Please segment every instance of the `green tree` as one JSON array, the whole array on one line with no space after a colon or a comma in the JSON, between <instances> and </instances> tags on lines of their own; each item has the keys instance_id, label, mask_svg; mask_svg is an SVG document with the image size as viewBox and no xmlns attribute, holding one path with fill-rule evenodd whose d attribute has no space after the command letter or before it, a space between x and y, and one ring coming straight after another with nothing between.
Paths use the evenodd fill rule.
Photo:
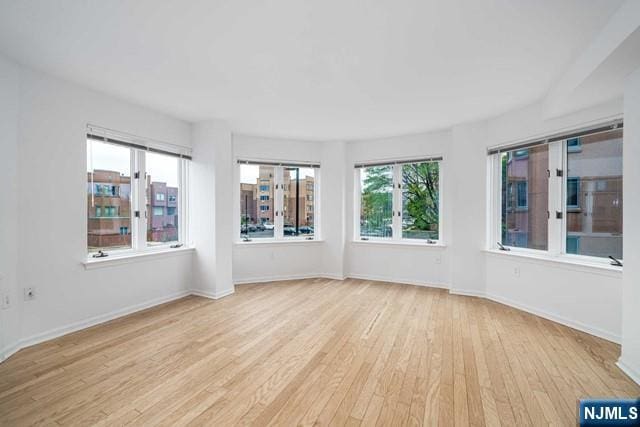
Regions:
<instances>
[{"instance_id":1,"label":"green tree","mask_svg":"<svg viewBox=\"0 0 640 427\"><path fill-rule=\"evenodd\" d=\"M362 197L361 201L362 217L364 221L362 225L363 230L367 230L367 235L372 232L385 234L387 226L391 221L393 180L391 166L368 167L362 183Z\"/></svg>"},{"instance_id":2,"label":"green tree","mask_svg":"<svg viewBox=\"0 0 640 427\"><path fill-rule=\"evenodd\" d=\"M409 221L408 228L412 230L429 231L437 229L439 221L439 164L436 162L419 163L402 165L403 195L404 207L405 215Z\"/></svg>"}]
</instances>

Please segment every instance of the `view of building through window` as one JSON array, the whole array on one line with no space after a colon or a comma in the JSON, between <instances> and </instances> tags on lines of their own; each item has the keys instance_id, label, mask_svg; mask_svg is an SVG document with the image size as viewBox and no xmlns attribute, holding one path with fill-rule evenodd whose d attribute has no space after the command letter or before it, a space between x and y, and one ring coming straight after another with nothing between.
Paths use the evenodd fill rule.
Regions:
<instances>
[{"instance_id":1,"label":"view of building through window","mask_svg":"<svg viewBox=\"0 0 640 427\"><path fill-rule=\"evenodd\" d=\"M268 165L240 164L240 195L241 237L246 238L274 238L276 223L275 219L278 214L283 216L283 234L284 238L297 237L314 237L315 205L315 169L299 167L276 167ZM282 204L280 208L276 203L276 173L282 173Z\"/></svg>"},{"instance_id":2,"label":"view of building through window","mask_svg":"<svg viewBox=\"0 0 640 427\"><path fill-rule=\"evenodd\" d=\"M402 165L402 238L408 239L439 240L439 162L425 162L406 164Z\"/></svg>"},{"instance_id":3,"label":"view of building through window","mask_svg":"<svg viewBox=\"0 0 640 427\"><path fill-rule=\"evenodd\" d=\"M544 144L524 149L514 150L501 153L502 185L502 205L501 226L502 244L509 246L543 250L548 250L548 185L549 149L548 145Z\"/></svg>"},{"instance_id":4,"label":"view of building through window","mask_svg":"<svg viewBox=\"0 0 640 427\"><path fill-rule=\"evenodd\" d=\"M241 235L250 238L273 238L275 234L275 210L274 206L275 200L275 167L264 165L250 165L242 164L240 167L240 191Z\"/></svg>"},{"instance_id":5,"label":"view of building through window","mask_svg":"<svg viewBox=\"0 0 640 427\"><path fill-rule=\"evenodd\" d=\"M566 253L603 257L611 255L620 260L622 256L622 130L615 130L572 139L566 150L567 168L566 207L567 211L566 230Z\"/></svg>"},{"instance_id":6,"label":"view of building through window","mask_svg":"<svg viewBox=\"0 0 640 427\"><path fill-rule=\"evenodd\" d=\"M126 249L132 247L132 176L131 169L133 150L128 147L87 139L87 183L88 223L87 236L89 253L107 249ZM150 152L145 152L146 164L146 181L147 241L149 246L178 241L179 221L178 215L179 173L179 158Z\"/></svg>"},{"instance_id":7,"label":"view of building through window","mask_svg":"<svg viewBox=\"0 0 640 427\"><path fill-rule=\"evenodd\" d=\"M146 193L147 225L147 244L151 246L164 244L170 242L177 242L179 238L179 218L178 205L179 183L179 158L151 152L147 152L145 156L146 172L146 179L145 183Z\"/></svg>"},{"instance_id":8,"label":"view of building through window","mask_svg":"<svg viewBox=\"0 0 640 427\"><path fill-rule=\"evenodd\" d=\"M310 237L314 236L314 188L315 184L314 175L314 169L310 168L289 167L285 167L283 178L283 209L284 225L283 232L285 237L301 236Z\"/></svg>"},{"instance_id":9,"label":"view of building through window","mask_svg":"<svg viewBox=\"0 0 640 427\"><path fill-rule=\"evenodd\" d=\"M393 165L385 165L360 168L361 195L360 224L360 236L367 238L371 237L378 238L392 238L393 204Z\"/></svg>"},{"instance_id":10,"label":"view of building through window","mask_svg":"<svg viewBox=\"0 0 640 427\"><path fill-rule=\"evenodd\" d=\"M132 150L128 148L104 143L93 140L88 140L87 155L87 182L88 248L91 253L101 249L120 249L131 248L131 160Z\"/></svg>"}]
</instances>

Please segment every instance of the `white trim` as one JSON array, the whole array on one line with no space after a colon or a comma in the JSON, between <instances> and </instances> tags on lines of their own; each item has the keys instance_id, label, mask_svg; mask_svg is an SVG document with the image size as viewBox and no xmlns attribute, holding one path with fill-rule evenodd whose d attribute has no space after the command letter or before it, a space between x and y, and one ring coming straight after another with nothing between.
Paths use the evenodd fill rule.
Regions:
<instances>
[{"instance_id":1,"label":"white trim","mask_svg":"<svg viewBox=\"0 0 640 427\"><path fill-rule=\"evenodd\" d=\"M295 238L278 240L270 238L268 239L255 239L248 241L235 241L234 245L238 247L265 246L277 246L290 244L297 245L312 244L325 243L325 240L316 239L310 240Z\"/></svg>"},{"instance_id":2,"label":"white trim","mask_svg":"<svg viewBox=\"0 0 640 427\"><path fill-rule=\"evenodd\" d=\"M235 279L233 281L234 285L248 284L257 283L265 283L283 281L298 280L316 278L324 277L324 275L315 273L308 273L310 274L287 275L263 276L253 278Z\"/></svg>"},{"instance_id":3,"label":"white trim","mask_svg":"<svg viewBox=\"0 0 640 427\"><path fill-rule=\"evenodd\" d=\"M417 280L413 279L408 279L385 277L376 275L356 274L348 273L345 278L350 278L363 280L378 281L390 283L404 284L408 285L426 287L442 289L450 289L450 285L442 282L437 282L429 281L431 282Z\"/></svg>"},{"instance_id":4,"label":"white trim","mask_svg":"<svg viewBox=\"0 0 640 427\"><path fill-rule=\"evenodd\" d=\"M631 367L630 364L627 363L620 357L617 362L616 365L629 377L635 382L639 385L640 385L640 372Z\"/></svg>"},{"instance_id":5,"label":"white trim","mask_svg":"<svg viewBox=\"0 0 640 427\"><path fill-rule=\"evenodd\" d=\"M499 257L516 257L521 259L522 261L536 264L553 263L569 271L587 272L593 274L597 274L604 275L608 277L621 278L623 271L621 267L615 267L604 261L603 262L597 261L593 262L569 255L553 255L549 254L545 251L535 251L541 253L532 253L536 250L516 250L504 251L496 249L488 249L483 251L488 255Z\"/></svg>"},{"instance_id":6,"label":"white trim","mask_svg":"<svg viewBox=\"0 0 640 427\"><path fill-rule=\"evenodd\" d=\"M82 262L86 270L109 267L137 262L146 261L158 258L175 256L186 255L195 251L195 247L182 247L173 249L162 248L161 250L151 250L135 252L128 252L125 254L111 254L107 257L101 258L89 258Z\"/></svg>"},{"instance_id":7,"label":"white trim","mask_svg":"<svg viewBox=\"0 0 640 427\"><path fill-rule=\"evenodd\" d=\"M10 357L14 354L18 352L21 348L18 341L11 344L7 346L0 350L0 362L2 362Z\"/></svg>"},{"instance_id":8,"label":"white trim","mask_svg":"<svg viewBox=\"0 0 640 427\"><path fill-rule=\"evenodd\" d=\"M162 304L185 297L191 294L190 290L181 291L165 296L152 299L148 301L92 317L64 326L59 327L22 339L15 345L16 349L14 352L18 350L75 332L94 326L140 311Z\"/></svg>"},{"instance_id":9,"label":"white trim","mask_svg":"<svg viewBox=\"0 0 640 427\"><path fill-rule=\"evenodd\" d=\"M445 249L447 246L444 244L438 242L437 240L436 243L427 243L427 240L417 239L413 240L409 239L394 240L392 239L379 239L371 238L368 240L353 240L348 243L359 245L376 245L392 247L411 247L430 248Z\"/></svg>"},{"instance_id":10,"label":"white trim","mask_svg":"<svg viewBox=\"0 0 640 427\"><path fill-rule=\"evenodd\" d=\"M621 336L611 332L598 328L587 325L581 322L572 320L546 311L531 307L527 305L516 302L510 299L499 296L489 294L485 294L484 298L512 307L563 325L618 344L621 344Z\"/></svg>"},{"instance_id":11,"label":"white trim","mask_svg":"<svg viewBox=\"0 0 640 427\"><path fill-rule=\"evenodd\" d=\"M236 291L232 288L222 292L216 293L211 292L202 290L196 290L198 289L191 290L191 295L193 295L216 300L232 294Z\"/></svg>"}]
</instances>

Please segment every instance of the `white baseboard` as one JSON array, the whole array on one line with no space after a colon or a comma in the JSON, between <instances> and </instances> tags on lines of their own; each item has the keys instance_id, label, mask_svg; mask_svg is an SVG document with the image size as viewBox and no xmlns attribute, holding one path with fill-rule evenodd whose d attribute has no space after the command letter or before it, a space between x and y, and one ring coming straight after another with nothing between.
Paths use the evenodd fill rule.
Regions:
<instances>
[{"instance_id":1,"label":"white baseboard","mask_svg":"<svg viewBox=\"0 0 640 427\"><path fill-rule=\"evenodd\" d=\"M619 344L621 343L621 337L613 333L591 326L585 324L581 322L566 318L546 311L531 307L503 297L494 295L486 294L484 298L533 314L580 331Z\"/></svg>"},{"instance_id":2,"label":"white baseboard","mask_svg":"<svg viewBox=\"0 0 640 427\"><path fill-rule=\"evenodd\" d=\"M481 291L474 291L459 289L451 289L450 288L449 293L454 295L469 296L483 298L485 297L485 293Z\"/></svg>"},{"instance_id":3,"label":"white baseboard","mask_svg":"<svg viewBox=\"0 0 640 427\"><path fill-rule=\"evenodd\" d=\"M348 274L346 278L351 278L363 280L379 281L384 282L403 284L426 287L438 288L443 289L450 289L449 284L437 282L433 282L419 281L412 279L403 279L386 277L374 275L352 274Z\"/></svg>"},{"instance_id":4,"label":"white baseboard","mask_svg":"<svg viewBox=\"0 0 640 427\"><path fill-rule=\"evenodd\" d=\"M286 275L262 276L254 278L234 279L234 285L248 284L259 283L265 283L279 281L297 280L308 279L312 278L325 277L326 275L316 273L314 274L308 274Z\"/></svg>"},{"instance_id":5,"label":"white baseboard","mask_svg":"<svg viewBox=\"0 0 640 427\"><path fill-rule=\"evenodd\" d=\"M185 290L147 301L83 320L64 326L56 328L24 338L15 343L4 348L0 354L2 361L24 348L84 329L94 326L140 311L190 295L191 291Z\"/></svg>"},{"instance_id":6,"label":"white baseboard","mask_svg":"<svg viewBox=\"0 0 640 427\"><path fill-rule=\"evenodd\" d=\"M130 306L90 318L61 327L55 328L45 332L33 335L29 337L20 340L19 347L23 348L56 338L65 335L122 317L151 307L169 302L189 295L191 292L187 290L177 292L166 296L160 297L141 303Z\"/></svg>"},{"instance_id":7,"label":"white baseboard","mask_svg":"<svg viewBox=\"0 0 640 427\"><path fill-rule=\"evenodd\" d=\"M629 364L622 360L622 356L617 362L617 366L628 376L635 382L639 385L640 385L640 372L631 367Z\"/></svg>"},{"instance_id":8,"label":"white baseboard","mask_svg":"<svg viewBox=\"0 0 640 427\"><path fill-rule=\"evenodd\" d=\"M17 352L22 348L19 346L19 342L15 342L7 346L0 350L0 362L4 361Z\"/></svg>"},{"instance_id":9,"label":"white baseboard","mask_svg":"<svg viewBox=\"0 0 640 427\"><path fill-rule=\"evenodd\" d=\"M190 292L193 295L216 300L232 294L236 291L232 289L231 289L217 293L209 292L210 291L196 290L195 289Z\"/></svg>"}]
</instances>

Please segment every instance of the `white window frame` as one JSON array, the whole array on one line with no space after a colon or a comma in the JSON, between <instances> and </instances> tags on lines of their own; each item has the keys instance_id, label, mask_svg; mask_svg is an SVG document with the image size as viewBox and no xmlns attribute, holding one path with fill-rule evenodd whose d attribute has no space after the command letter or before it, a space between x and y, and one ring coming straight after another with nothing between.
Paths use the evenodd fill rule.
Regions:
<instances>
[{"instance_id":1,"label":"white window frame","mask_svg":"<svg viewBox=\"0 0 640 427\"><path fill-rule=\"evenodd\" d=\"M353 240L357 242L362 242L402 244L425 244L437 246L444 246L443 230L443 166L444 162L442 156L434 156L424 159L408 160L384 161L376 162L369 165L360 166L356 165L354 169L354 215L353 229L354 231ZM438 163L438 239L421 239L403 238L402 227L404 212L402 204L402 166L405 164L422 163L431 162ZM372 166L391 166L393 179L392 186L392 235L390 238L384 237L362 237L360 234L361 230L360 225L362 188L361 187L361 170Z\"/></svg>"},{"instance_id":2,"label":"white window frame","mask_svg":"<svg viewBox=\"0 0 640 427\"><path fill-rule=\"evenodd\" d=\"M321 241L320 196L321 162L280 161L276 160L256 159L236 158L234 201L234 227L235 243L245 245L267 243L308 242L317 242ZM270 237L244 238L241 231L240 210L240 197L241 191L240 172L241 166L248 164L269 166L274 168L273 187L273 197L267 201L273 201L274 225L274 236ZM288 167L310 168L314 170L314 182L313 227L314 231L313 236L301 234L297 236L284 236L284 169ZM255 202L260 206L260 196ZM262 183L257 183L259 192L259 187ZM237 229L241 233L236 233Z\"/></svg>"},{"instance_id":3,"label":"white window frame","mask_svg":"<svg viewBox=\"0 0 640 427\"><path fill-rule=\"evenodd\" d=\"M188 180L190 160L190 150L177 145L149 140L89 125L86 134L101 135L105 141L96 138L96 142L110 143L115 146L124 146L129 149L131 178L130 213L131 247L123 249L112 249L106 248L102 251L109 256L105 258L95 257L99 252L88 251L88 220L85 224L85 248L88 262L107 261L112 258L121 258L167 251L186 247L189 241L188 228L189 185ZM178 160L178 203L176 208L179 220L178 240L150 246L147 241L147 228L148 222L153 215L153 208L146 212L146 153L151 150L158 152L162 154L176 156ZM109 142L109 138L123 143ZM132 144L128 148L123 144Z\"/></svg>"},{"instance_id":4,"label":"white window frame","mask_svg":"<svg viewBox=\"0 0 640 427\"><path fill-rule=\"evenodd\" d=\"M516 254L537 257L543 256L557 260L588 265L595 265L610 266L611 260L607 258L566 253L567 225L567 212L570 208L566 204L568 173L568 158L567 153L573 151L568 148L568 141L576 136L545 142L549 147L548 163L548 229L548 250L526 248L503 245L507 250ZM487 177L489 215L487 237L487 249L491 251L500 251L501 249L497 243L502 244L502 171L499 152L488 156L488 172ZM618 126L619 119L614 121L614 126ZM505 146L503 151L510 150L509 146ZM579 130L564 133L579 133ZM555 213L560 213L560 219ZM561 171L560 175L556 171Z\"/></svg>"}]
</instances>

